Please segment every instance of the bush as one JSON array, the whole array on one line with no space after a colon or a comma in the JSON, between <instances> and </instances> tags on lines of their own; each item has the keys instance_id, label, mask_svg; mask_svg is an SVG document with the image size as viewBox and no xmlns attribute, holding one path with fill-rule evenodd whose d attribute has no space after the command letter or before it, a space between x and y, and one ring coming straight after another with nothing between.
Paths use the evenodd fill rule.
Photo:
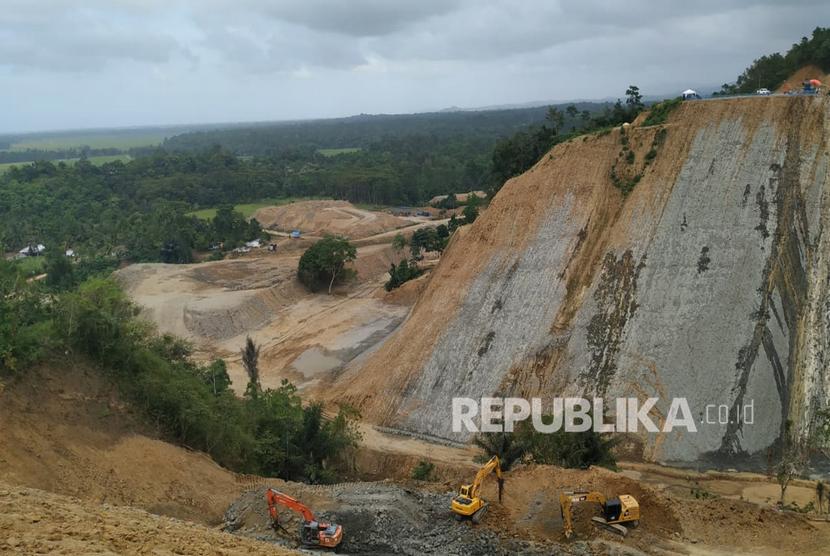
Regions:
<instances>
[{"instance_id":1,"label":"bush","mask_svg":"<svg viewBox=\"0 0 830 556\"><path fill-rule=\"evenodd\" d=\"M426 460L420 460L417 465L413 469L411 475L412 479L417 480L424 481L428 481L432 480L432 475L436 466L433 463Z\"/></svg>"},{"instance_id":2,"label":"bush","mask_svg":"<svg viewBox=\"0 0 830 556\"><path fill-rule=\"evenodd\" d=\"M518 433L521 443L527 447L527 451L535 463L554 465L567 468L586 468L592 465L598 465L612 469L616 468L616 462L611 450L616 442L613 438L603 436L591 430L577 433L560 430L553 433L542 433L535 430L530 423L524 422L520 428Z\"/></svg>"},{"instance_id":3,"label":"bush","mask_svg":"<svg viewBox=\"0 0 830 556\"><path fill-rule=\"evenodd\" d=\"M682 99L678 97L673 99L667 100L656 104L651 107L648 114L643 123L643 126L648 126L659 125L665 123L669 115L682 103Z\"/></svg>"},{"instance_id":4,"label":"bush","mask_svg":"<svg viewBox=\"0 0 830 556\"><path fill-rule=\"evenodd\" d=\"M28 283L14 264L0 260L0 373L18 373L34 362L55 343L55 336L51 321L50 302L34 285Z\"/></svg>"},{"instance_id":5,"label":"bush","mask_svg":"<svg viewBox=\"0 0 830 556\"><path fill-rule=\"evenodd\" d=\"M480 458L482 463L488 460L493 456L499 456L501 471L508 471L515 463L523 458L528 448L524 438L521 438L514 433L506 432L498 432L496 433L480 433L474 439L475 444L484 450L486 457Z\"/></svg>"},{"instance_id":6,"label":"bush","mask_svg":"<svg viewBox=\"0 0 830 556\"><path fill-rule=\"evenodd\" d=\"M385 287L386 291L390 291L398 287L404 283L421 275L423 272L415 263L409 264L405 258L397 266L393 263L389 271L390 279L386 282Z\"/></svg>"}]
</instances>

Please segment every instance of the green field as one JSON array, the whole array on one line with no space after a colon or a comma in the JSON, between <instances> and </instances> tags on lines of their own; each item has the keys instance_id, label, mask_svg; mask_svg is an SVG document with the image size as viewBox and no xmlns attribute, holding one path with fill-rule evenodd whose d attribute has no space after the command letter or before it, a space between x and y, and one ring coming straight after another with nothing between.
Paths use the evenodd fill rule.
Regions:
<instances>
[{"instance_id":1,"label":"green field","mask_svg":"<svg viewBox=\"0 0 830 556\"><path fill-rule=\"evenodd\" d=\"M23 138L11 144L9 151L24 151L29 149L48 150L61 150L86 146L93 148L111 148L126 149L138 147L159 145L166 137L170 136L174 133L160 130L136 132L131 131L119 132L84 133L36 136Z\"/></svg>"},{"instance_id":2,"label":"green field","mask_svg":"<svg viewBox=\"0 0 830 556\"><path fill-rule=\"evenodd\" d=\"M129 161L131 158L129 155L124 154L120 155L95 156L87 158L93 165L100 165L118 160L125 162ZM0 173L4 172L13 166L23 167L32 163L30 162L16 162L14 163L4 163L0 164ZM77 157L72 159L67 159L50 161L55 164L59 162L64 162L68 164L73 164L79 160Z\"/></svg>"},{"instance_id":3,"label":"green field","mask_svg":"<svg viewBox=\"0 0 830 556\"><path fill-rule=\"evenodd\" d=\"M277 206L302 201L326 199L315 197L285 197L287 198L265 199L259 202L244 204L239 204L234 206L235 210L243 214L244 218L249 218L260 208L271 206ZM206 220L212 219L216 214L217 208L205 208L187 214Z\"/></svg>"},{"instance_id":4,"label":"green field","mask_svg":"<svg viewBox=\"0 0 830 556\"><path fill-rule=\"evenodd\" d=\"M359 148L329 148L327 149L318 149L317 153L318 152L323 155L329 157L345 154L349 154L358 152L362 149Z\"/></svg>"}]
</instances>

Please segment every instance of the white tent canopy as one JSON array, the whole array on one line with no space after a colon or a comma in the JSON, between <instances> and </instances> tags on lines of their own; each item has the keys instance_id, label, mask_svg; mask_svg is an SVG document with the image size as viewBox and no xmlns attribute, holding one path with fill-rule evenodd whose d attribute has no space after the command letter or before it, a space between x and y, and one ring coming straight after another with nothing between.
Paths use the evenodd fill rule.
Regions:
<instances>
[{"instance_id":1,"label":"white tent canopy","mask_svg":"<svg viewBox=\"0 0 830 556\"><path fill-rule=\"evenodd\" d=\"M687 89L681 94L685 97L686 96L699 96L697 92L696 91L691 89Z\"/></svg>"}]
</instances>

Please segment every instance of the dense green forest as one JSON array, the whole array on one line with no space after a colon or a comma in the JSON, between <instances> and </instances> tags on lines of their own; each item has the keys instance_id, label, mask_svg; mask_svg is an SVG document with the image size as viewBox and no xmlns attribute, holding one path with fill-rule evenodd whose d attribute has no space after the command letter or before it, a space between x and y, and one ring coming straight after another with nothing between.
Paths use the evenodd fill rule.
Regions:
<instances>
[{"instance_id":1,"label":"dense green forest","mask_svg":"<svg viewBox=\"0 0 830 556\"><path fill-rule=\"evenodd\" d=\"M763 56L757 59L739 76L734 84L723 84L720 94L733 94L750 93L759 88L776 89L784 83L788 77L804 66L815 65L826 72L830 71L830 28L817 27L810 38L803 37L800 42L794 44L785 54L775 53Z\"/></svg>"},{"instance_id":2,"label":"dense green forest","mask_svg":"<svg viewBox=\"0 0 830 556\"><path fill-rule=\"evenodd\" d=\"M577 129L586 126L592 112L575 107L560 112L556 130L540 122L551 115L547 108L398 116L362 116L348 119L185 134L165 143L165 147L127 162L117 161L95 166L83 158L75 164L43 161L12 167L0 176L0 242L6 252L39 243L75 250L87 255L117 256L135 261L191 262L193 249L202 250L222 241L230 247L259 235L256 226L244 231L239 223L231 233L220 222L200 220L189 214L196 209L257 201L265 198L322 197L385 205L419 205L436 195L476 189L497 190L503 180L535 160L553 143L554 131ZM492 155L496 146L529 133L534 137L534 149ZM326 148L343 148L347 145L360 149L332 156L321 151ZM511 158L519 152L525 158L518 166ZM234 142L239 138L251 138L252 143ZM258 144L258 150L244 150Z\"/></svg>"},{"instance_id":3,"label":"dense green forest","mask_svg":"<svg viewBox=\"0 0 830 556\"><path fill-rule=\"evenodd\" d=\"M76 164L42 161L12 167L0 176L0 244L6 252L41 243L59 251L70 248L84 256L134 261L193 262L193 252L221 245L226 250L263 235L257 221L248 222L231 206L269 199L305 197L332 198L379 205L422 205L435 195L483 189L495 194L506 180L525 171L555 144L581 134L632 120L644 107L638 87L630 86L624 99L612 104L590 104L485 112L457 112L402 116L359 116L354 118L188 133L166 141L164 147L126 162L118 160L97 166L82 157ZM198 219L192 212L205 208L220 209L213 219Z\"/></svg>"}]
</instances>

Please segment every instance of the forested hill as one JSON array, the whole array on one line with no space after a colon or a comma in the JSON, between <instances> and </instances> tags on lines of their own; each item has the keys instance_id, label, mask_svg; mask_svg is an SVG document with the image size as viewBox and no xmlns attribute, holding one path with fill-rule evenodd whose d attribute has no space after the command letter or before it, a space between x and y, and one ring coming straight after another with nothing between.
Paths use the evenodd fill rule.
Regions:
<instances>
[{"instance_id":1,"label":"forested hill","mask_svg":"<svg viewBox=\"0 0 830 556\"><path fill-rule=\"evenodd\" d=\"M456 141L463 138L465 143L489 150L499 138L507 137L530 126L544 122L549 106L538 107L481 111L466 111L392 115L360 115L344 118L290 122L265 123L221 129L198 131L177 135L166 140L163 145L166 150L199 150L218 145L239 155L254 156L268 156L302 146L326 149L380 148L390 140L417 137L416 143L428 138L433 142ZM584 111L595 112L605 107L608 103L574 103L580 113Z\"/></svg>"}]
</instances>

